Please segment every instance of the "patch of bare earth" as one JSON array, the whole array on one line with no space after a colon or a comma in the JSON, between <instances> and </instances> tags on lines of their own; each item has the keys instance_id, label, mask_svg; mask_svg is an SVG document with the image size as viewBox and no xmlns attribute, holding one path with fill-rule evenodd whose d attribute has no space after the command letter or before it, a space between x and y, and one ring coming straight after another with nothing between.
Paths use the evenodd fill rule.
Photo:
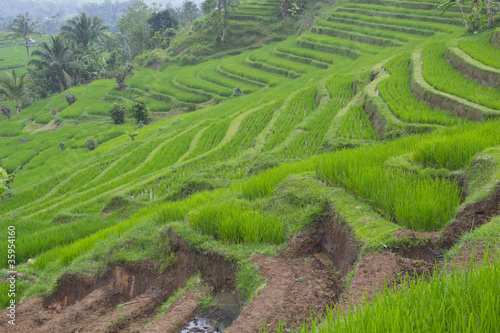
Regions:
<instances>
[{"instance_id":1,"label":"patch of bare earth","mask_svg":"<svg viewBox=\"0 0 500 333\"><path fill-rule=\"evenodd\" d=\"M188 290L182 295L168 308L166 313L162 316L150 326L145 329L141 332L146 333L160 332L163 333L177 333L189 322L199 307L199 303L203 295L210 292L209 290Z\"/></svg>"},{"instance_id":2,"label":"patch of bare earth","mask_svg":"<svg viewBox=\"0 0 500 333\"><path fill-rule=\"evenodd\" d=\"M289 328L295 323L299 323L310 320L310 316L323 316L326 306L332 304L339 294L340 288L338 281L332 273L317 259L313 256L298 258L275 257L267 258L257 254L252 258L261 268L261 272L268 280L266 286L243 311L240 316L230 328L228 332L258 332L261 327L267 326L272 333L281 321L286 323Z\"/></svg>"}]
</instances>

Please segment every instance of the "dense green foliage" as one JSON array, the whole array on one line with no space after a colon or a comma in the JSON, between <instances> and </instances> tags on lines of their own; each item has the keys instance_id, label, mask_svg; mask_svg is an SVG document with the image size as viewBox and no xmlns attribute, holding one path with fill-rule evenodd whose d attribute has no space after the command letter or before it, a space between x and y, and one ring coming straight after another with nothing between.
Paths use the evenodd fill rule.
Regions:
<instances>
[{"instance_id":1,"label":"dense green foliage","mask_svg":"<svg viewBox=\"0 0 500 333\"><path fill-rule=\"evenodd\" d=\"M236 264L236 287L244 300L250 300L265 283L249 257L253 253L275 255L293 237L332 212L345 225L359 245L360 254L404 247L406 243L393 235L397 230L442 231L466 204L487 198L497 183L497 151L500 144L499 120L470 116L471 109L456 107L456 96L477 104L477 108L499 109L499 91L466 78L445 61L445 48L455 44L481 63L494 67L495 46L488 31L465 37L458 11L433 16L427 1L381 1L374 3L310 3L293 14L280 14L277 2L242 3L238 8L233 1L204 2L205 18L190 22L195 16L192 3L187 4L182 18L170 10L154 10L138 0L131 3L119 25L121 40L110 34L100 42L103 22L76 16L65 31L81 47L76 47L61 36L53 36L34 53L32 79L47 93L62 91L45 99L31 94L17 115L0 114L0 164L10 174L19 168L8 194L0 198L0 229L15 223L19 248L16 269L39 278L19 280L19 291L29 297L51 293L55 282L64 272L105 271L119 262L153 260L165 267L172 263L167 235L171 230L199 251L221 253ZM444 330L467 330L469 324L487 330L498 305L492 297L497 291L483 272L498 275L498 262L467 273L438 274L428 282L416 279L402 285L406 293L384 291L375 303L346 315L329 316L323 330L333 327L353 331L368 331L393 327L395 331L418 330L427 321ZM424 80L436 88L432 93L415 91L409 55L421 49ZM69 28L85 25L91 30L92 22L101 26L94 35L78 36ZM485 231L474 236L490 241L497 224L486 225ZM0 100L0 106L14 108L14 100ZM372 329L372 317L388 321ZM419 316L415 321L406 320L413 312ZM491 286L491 292L481 292L481 286ZM464 292L472 298L465 300L459 297ZM27 259L35 259L35 265L26 265ZM425 304L434 311L424 314ZM74 96L69 104L64 96ZM456 319L461 312L466 321ZM496 118L494 109L487 116ZM7 263L3 253L0 262Z\"/></svg>"}]
</instances>

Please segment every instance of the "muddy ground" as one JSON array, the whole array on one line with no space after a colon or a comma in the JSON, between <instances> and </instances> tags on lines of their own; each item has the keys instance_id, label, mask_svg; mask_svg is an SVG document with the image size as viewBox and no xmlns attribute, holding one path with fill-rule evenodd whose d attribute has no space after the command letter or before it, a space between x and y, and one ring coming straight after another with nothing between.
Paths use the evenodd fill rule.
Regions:
<instances>
[{"instance_id":1,"label":"muddy ground","mask_svg":"<svg viewBox=\"0 0 500 333\"><path fill-rule=\"evenodd\" d=\"M419 238L417 245L366 254L356 266L361 247L335 213L331 210L307 231L293 238L284 250L274 257L253 255L252 259L268 282L250 304L246 306L228 331L237 333L257 332L267 324L269 332L273 332L281 321L288 328L316 316L321 318L327 306L338 304L344 308L362 303L370 298L386 285L398 284L406 274L431 274L442 257L442 253L456 243L461 234L487 222L500 211L500 189L494 195L483 202L464 207L442 233L420 233L409 231L398 231L395 236L403 238ZM170 230L166 236L169 240L168 249L179 259L162 274L158 274L158 268L154 263L124 264L114 267L102 277L66 274L60 278L57 289L50 297L29 299L19 304L16 309L16 326L9 325L6 320L0 321L0 332L54 332L180 332L198 311L201 298L208 292L222 290L235 291L235 265L220 255L197 252ZM191 289L176 300L158 320L153 320L161 305L198 271L211 289ZM468 255L462 251L459 257L461 262L467 261ZM353 269L354 273L350 282L345 279ZM1 315L5 320L7 311L3 309ZM208 329L201 332L216 332Z\"/></svg>"}]
</instances>

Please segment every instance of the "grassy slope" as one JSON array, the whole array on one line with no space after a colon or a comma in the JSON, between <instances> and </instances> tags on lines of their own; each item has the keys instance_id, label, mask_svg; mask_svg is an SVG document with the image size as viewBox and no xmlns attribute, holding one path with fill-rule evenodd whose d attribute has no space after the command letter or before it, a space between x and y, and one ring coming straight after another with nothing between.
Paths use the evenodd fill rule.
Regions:
<instances>
[{"instance_id":1,"label":"grassy slope","mask_svg":"<svg viewBox=\"0 0 500 333\"><path fill-rule=\"evenodd\" d=\"M116 91L111 80L97 81L85 87L72 88L79 98L77 103L67 107L62 94L36 103L11 118L0 121L0 164L10 171L22 166L14 184L14 193L0 202L1 228L16 224L19 248L17 258L19 269L40 277L36 283L20 282L20 288L29 296L51 292L54 280L64 272L103 271L113 261L155 259L162 262L161 231L170 227L198 248L223 252L237 261L240 268L239 291L250 300L258 281L246 257L254 251L269 255L284 246L283 242L323 214L326 205L336 210L363 246L363 253L380 250L381 244L397 247L399 242L391 234L402 227L428 231L442 229L453 216L460 203L457 184L443 177L451 172L467 174L469 164L477 153L500 144L499 136L494 134L499 122L484 124L467 124L456 117L428 107L411 95L401 95L428 116L415 116L415 110L398 111L397 102L390 99L391 85L407 87L409 74L399 62L407 63L408 53L436 41L445 42L453 40L462 33L461 27L419 20L426 12L415 10L415 18L389 16L384 22L377 16L364 16L362 9L370 6L334 7L326 22L337 22L348 16L372 25L372 31L351 26L360 39L353 41L323 34L309 34L307 46L295 37L235 56L213 59L194 66L173 66L161 71L145 68L138 70L125 91ZM125 125L114 126L106 113L112 102L123 101L129 104L136 95L146 96L157 121L142 128L134 142L122 132L136 130L131 118ZM372 72L380 72L386 60L400 54L387 67L390 74L379 74L384 90L368 82ZM386 48L375 45L378 37L383 44L388 38L407 42ZM84 143L90 135L100 143L96 150L89 152ZM466 200L475 200L487 191L481 188L471 192ZM380 137L408 136L415 135L379 145ZM221 103L188 113L178 114L204 105L208 101ZM358 47L355 58L345 52L345 45ZM230 94L238 86L244 91L244 96L231 98ZM37 262L28 268L20 267L31 257ZM384 122L401 129L388 136L389 128ZM56 108L62 111L52 119L49 108ZM349 32L349 26L337 24L335 29ZM19 142L20 137L29 138L28 144ZM338 152L335 148L355 148ZM408 29L397 30L401 23ZM424 127L428 123L442 126ZM232 207L217 210L212 207Z\"/></svg>"}]
</instances>

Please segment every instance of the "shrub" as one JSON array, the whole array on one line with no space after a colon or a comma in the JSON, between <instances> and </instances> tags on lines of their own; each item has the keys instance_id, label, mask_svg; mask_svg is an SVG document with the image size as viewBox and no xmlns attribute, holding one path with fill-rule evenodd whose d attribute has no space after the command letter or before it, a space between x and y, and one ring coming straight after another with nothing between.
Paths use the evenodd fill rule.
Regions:
<instances>
[{"instance_id":1,"label":"shrub","mask_svg":"<svg viewBox=\"0 0 500 333\"><path fill-rule=\"evenodd\" d=\"M113 105L109 112L114 124L122 124L125 122L126 106L122 104L113 104Z\"/></svg>"},{"instance_id":2,"label":"shrub","mask_svg":"<svg viewBox=\"0 0 500 333\"><path fill-rule=\"evenodd\" d=\"M150 115L148 107L145 100L140 97L138 97L134 99L135 104L132 107L132 112L137 124L141 122L145 124L147 124L150 120Z\"/></svg>"},{"instance_id":3,"label":"shrub","mask_svg":"<svg viewBox=\"0 0 500 333\"><path fill-rule=\"evenodd\" d=\"M0 106L0 110L9 120L11 116L11 107L7 105L4 105Z\"/></svg>"},{"instance_id":4,"label":"shrub","mask_svg":"<svg viewBox=\"0 0 500 333\"><path fill-rule=\"evenodd\" d=\"M70 92L68 92L65 96L65 98L68 104L71 105L77 101L77 97L74 93Z\"/></svg>"},{"instance_id":5,"label":"shrub","mask_svg":"<svg viewBox=\"0 0 500 333\"><path fill-rule=\"evenodd\" d=\"M65 145L65 143L64 142L60 142L59 145L59 146L61 149L62 151L64 149Z\"/></svg>"},{"instance_id":6,"label":"shrub","mask_svg":"<svg viewBox=\"0 0 500 333\"><path fill-rule=\"evenodd\" d=\"M90 151L94 150L98 145L98 143L96 139L91 136L91 137L88 138L85 143Z\"/></svg>"},{"instance_id":7,"label":"shrub","mask_svg":"<svg viewBox=\"0 0 500 333\"><path fill-rule=\"evenodd\" d=\"M234 89L232 96L232 97L236 97L240 96L244 94L242 90L238 87L240 86L236 86Z\"/></svg>"}]
</instances>

